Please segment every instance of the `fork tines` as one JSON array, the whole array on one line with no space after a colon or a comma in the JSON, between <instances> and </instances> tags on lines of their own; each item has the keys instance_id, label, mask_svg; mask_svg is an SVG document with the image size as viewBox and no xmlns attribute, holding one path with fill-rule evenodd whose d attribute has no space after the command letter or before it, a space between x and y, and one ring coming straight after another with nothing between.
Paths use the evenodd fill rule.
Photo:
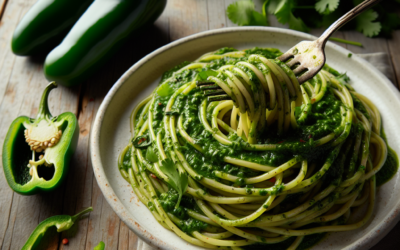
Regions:
<instances>
[{"instance_id":1,"label":"fork tines","mask_svg":"<svg viewBox=\"0 0 400 250\"><path fill-rule=\"evenodd\" d=\"M216 95L225 94L225 91L221 89L217 89L215 90L208 90L204 91L205 96L212 96Z\"/></svg>"},{"instance_id":2,"label":"fork tines","mask_svg":"<svg viewBox=\"0 0 400 250\"><path fill-rule=\"evenodd\" d=\"M208 101L211 102L217 101L230 100L231 98L226 94L223 95L211 96L208 97Z\"/></svg>"},{"instance_id":3,"label":"fork tines","mask_svg":"<svg viewBox=\"0 0 400 250\"><path fill-rule=\"evenodd\" d=\"M324 50L324 44L321 44L318 39L315 41L303 41L299 43L277 58L279 60L284 63L292 70L299 82L301 84L310 79L318 73L324 65L326 60Z\"/></svg>"},{"instance_id":4,"label":"fork tines","mask_svg":"<svg viewBox=\"0 0 400 250\"><path fill-rule=\"evenodd\" d=\"M196 86L198 87L204 85L216 84L214 82L210 81L196 81Z\"/></svg>"},{"instance_id":5,"label":"fork tines","mask_svg":"<svg viewBox=\"0 0 400 250\"><path fill-rule=\"evenodd\" d=\"M196 81L196 83L197 87L204 91L205 96L208 96L208 101L212 102L215 101L227 100L231 99L226 93L225 95L225 91L214 82L210 81Z\"/></svg>"}]
</instances>

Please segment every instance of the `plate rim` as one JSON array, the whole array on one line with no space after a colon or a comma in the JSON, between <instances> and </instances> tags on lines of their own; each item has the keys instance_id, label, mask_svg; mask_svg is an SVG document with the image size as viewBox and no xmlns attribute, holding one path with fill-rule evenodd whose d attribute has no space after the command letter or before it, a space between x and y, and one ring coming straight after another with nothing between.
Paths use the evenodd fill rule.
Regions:
<instances>
[{"instance_id":1,"label":"plate rim","mask_svg":"<svg viewBox=\"0 0 400 250\"><path fill-rule=\"evenodd\" d=\"M121 220L141 239L152 246L164 249L177 249L170 244L157 239L158 238L145 230L141 230L139 224L132 218L128 216L129 212L116 195L109 182L104 172L100 154L100 150L99 146L101 126L104 119L104 114L113 97L131 74L137 70L148 61L159 54L187 42L201 38L223 33L230 33L250 31L259 31L285 34L307 40L313 40L318 38L310 34L305 33L288 29L273 27L266 27L249 26L245 27L233 27L208 30L184 37L163 46L155 50L144 57L131 66L114 84L108 92L100 105L95 117L90 134L90 155L95 178L102 193L108 203ZM387 235L400 219L400 200L392 208L386 217L371 230L353 243L345 247L346 250L355 249L369 249ZM381 72L367 61L350 51L329 41L326 46L339 52L344 55L349 53L353 54L352 59L364 64L370 72L376 75L381 79L381 83L385 84L394 94L399 102L400 100L400 92L388 78ZM389 223L385 222L387 218L393 218Z\"/></svg>"}]
</instances>

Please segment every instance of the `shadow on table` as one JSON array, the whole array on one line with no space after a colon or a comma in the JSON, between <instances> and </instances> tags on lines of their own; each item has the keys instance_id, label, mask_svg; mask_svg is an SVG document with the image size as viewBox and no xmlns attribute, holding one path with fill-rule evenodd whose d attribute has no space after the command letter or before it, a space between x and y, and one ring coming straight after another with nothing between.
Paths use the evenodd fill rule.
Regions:
<instances>
[{"instance_id":1,"label":"shadow on table","mask_svg":"<svg viewBox=\"0 0 400 250\"><path fill-rule=\"evenodd\" d=\"M400 249L400 236L399 238L400 232L400 223L397 223L397 225L382 239L373 247L369 250L380 250L385 249L389 250Z\"/></svg>"}]
</instances>

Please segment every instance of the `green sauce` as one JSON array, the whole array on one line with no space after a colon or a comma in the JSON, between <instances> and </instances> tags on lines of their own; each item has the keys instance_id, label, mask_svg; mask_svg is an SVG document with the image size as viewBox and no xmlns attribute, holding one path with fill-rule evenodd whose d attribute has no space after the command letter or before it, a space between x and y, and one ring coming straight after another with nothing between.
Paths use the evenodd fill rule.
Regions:
<instances>
[{"instance_id":1,"label":"green sauce","mask_svg":"<svg viewBox=\"0 0 400 250\"><path fill-rule=\"evenodd\" d=\"M387 140L386 135L383 129L381 133L387 145L388 145L388 153L387 158L385 163L378 173L375 175L376 179L376 185L379 186L387 182L397 173L399 166L399 162L398 157L395 151L389 147Z\"/></svg>"},{"instance_id":2,"label":"green sauce","mask_svg":"<svg viewBox=\"0 0 400 250\"><path fill-rule=\"evenodd\" d=\"M216 51L214 54L219 55L225 54L226 53L238 51L239 50L229 47L226 47L222 48Z\"/></svg>"},{"instance_id":3,"label":"green sauce","mask_svg":"<svg viewBox=\"0 0 400 250\"><path fill-rule=\"evenodd\" d=\"M155 135L164 128L163 119L165 115L182 115L184 129L196 142L203 149L203 153L199 152L188 143L179 146L179 150L183 153L188 163L199 175L224 182L214 174L214 170L240 177L232 186L244 187L250 195L253 191L253 185L246 185L243 179L259 175L261 172L228 164L223 161L224 157L228 156L265 165L278 166L293 158L300 159L306 159L310 162L320 164L326 161L332 165L324 176L316 176L313 181L323 180L323 188L331 184L338 183L344 171L343 167L344 163L348 164L351 156L343 154L342 151L332 152L332 146L328 144L316 147L314 140L325 136L333 132L338 136L344 132L345 126L341 125L343 117L340 110L344 107L343 103L337 100L330 88L319 102L307 107L303 105L295 110L296 120L307 109L307 117L299 122L297 130L292 130L281 136L273 126L259 133L258 140L262 143L279 144L275 151L249 151L243 149L244 141L235 134L228 134L229 139L235 142L230 146L223 145L213 139L212 133L203 128L199 115L199 108L204 98L204 94L197 88L193 89L186 95L178 95L172 107L170 114L165 114L165 108L170 97L178 88L189 82L207 79L207 76L218 74L218 77L225 77L213 71L224 65L232 65L252 54L260 54L272 60L283 53L276 49L268 49L254 48L246 51L244 58L233 58L227 57L220 59L212 60L207 67L199 69L184 70L178 73L173 73L189 64L187 61L166 72L162 77L161 84L166 79L172 77L165 89L155 94L155 102L150 108L153 115L153 126ZM190 196L183 196L179 207L175 208L178 197L177 192L171 188L168 192L159 195L159 200L165 211L172 214L179 219L178 227L189 235L194 231L204 230L209 224L191 218L187 213L188 209L202 213ZM388 158L385 164L376 176L377 186L381 185L391 179L398 170L398 159L396 153L389 148ZM296 238L292 237L283 242L276 244L258 244L242 247L244 249L266 249L278 250L288 248ZM280 211L286 212L300 203L299 199L302 194L289 195L280 205ZM322 239L326 234L307 235L297 249L308 249ZM344 84L348 82L348 77L325 65L324 69L331 73ZM132 167L130 160L132 151L129 149L124 156L121 168L126 171ZM158 159L154 149L150 148L143 151L146 159L150 162ZM238 66L246 73L251 81L258 82L253 86L260 86L257 76L247 68ZM362 128L353 124L347 138L354 138L361 132ZM212 111L219 102L215 102L208 107L207 114L207 120L211 125ZM355 108L359 109L362 113L367 114L366 110L358 99L353 96ZM165 152L172 151L174 145L164 138L163 142ZM222 48L214 54L221 54L238 51L232 48ZM275 186L273 193L278 194L283 191L284 186ZM319 84L317 80L313 79L309 81L311 85ZM268 195L266 191L260 190L259 195ZM178 138L181 142L186 141L177 133ZM201 187L206 194L210 191L206 188Z\"/></svg>"},{"instance_id":4,"label":"green sauce","mask_svg":"<svg viewBox=\"0 0 400 250\"><path fill-rule=\"evenodd\" d=\"M130 146L129 148L125 154L123 158L122 165L121 165L118 167L122 170L125 170L127 173L129 168L132 168L131 156L132 154L132 149Z\"/></svg>"},{"instance_id":5,"label":"green sauce","mask_svg":"<svg viewBox=\"0 0 400 250\"><path fill-rule=\"evenodd\" d=\"M387 159L385 163L378 173L374 176L376 176L376 185L379 186L387 182L397 173L399 165L399 162L398 157L395 151L389 147L388 150L388 154Z\"/></svg>"}]
</instances>

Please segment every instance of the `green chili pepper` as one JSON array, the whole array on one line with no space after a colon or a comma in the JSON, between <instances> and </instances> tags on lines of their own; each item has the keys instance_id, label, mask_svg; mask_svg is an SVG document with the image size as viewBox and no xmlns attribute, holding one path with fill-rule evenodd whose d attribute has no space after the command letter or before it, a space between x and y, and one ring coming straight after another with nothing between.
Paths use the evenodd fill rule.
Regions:
<instances>
[{"instance_id":1,"label":"green chili pepper","mask_svg":"<svg viewBox=\"0 0 400 250\"><path fill-rule=\"evenodd\" d=\"M37 193L41 191L51 191L57 188L61 183L65 179L70 161L77 145L79 133L79 127L76 116L72 112L67 112L54 117L50 113L48 106L48 96L51 90L57 87L54 81L45 88L42 96L37 116L34 120L25 116L21 116L15 119L11 125L4 141L2 159L5 176L9 185L14 191L24 195L29 195Z\"/></svg>"},{"instance_id":2,"label":"green chili pepper","mask_svg":"<svg viewBox=\"0 0 400 250\"><path fill-rule=\"evenodd\" d=\"M103 241L100 241L98 245L95 247L94 246L94 250L104 250L105 249L105 245Z\"/></svg>"},{"instance_id":3,"label":"green chili pepper","mask_svg":"<svg viewBox=\"0 0 400 250\"><path fill-rule=\"evenodd\" d=\"M137 33L139 29L154 22L162 12L166 4L166 0L142 0L138 1L116 0L111 1L95 0L73 27L60 45L50 52L45 61L44 70L46 78L52 81L56 81L60 84L67 86L77 85L87 79L103 65L126 40L130 34Z\"/></svg>"},{"instance_id":4,"label":"green chili pepper","mask_svg":"<svg viewBox=\"0 0 400 250\"><path fill-rule=\"evenodd\" d=\"M79 219L81 215L93 211L93 207L88 207L90 208L87 208L81 212L73 216L65 215L59 215L51 217L41 222L34 230L21 250L31 250L36 248L39 244L45 233L50 227L54 226L57 228L57 232L61 232L70 229L77 219Z\"/></svg>"},{"instance_id":5,"label":"green chili pepper","mask_svg":"<svg viewBox=\"0 0 400 250\"><path fill-rule=\"evenodd\" d=\"M39 0L32 6L19 23L14 32L11 44L11 47L14 54L21 55L31 55L48 52L59 44L75 23L93 0Z\"/></svg>"}]
</instances>

